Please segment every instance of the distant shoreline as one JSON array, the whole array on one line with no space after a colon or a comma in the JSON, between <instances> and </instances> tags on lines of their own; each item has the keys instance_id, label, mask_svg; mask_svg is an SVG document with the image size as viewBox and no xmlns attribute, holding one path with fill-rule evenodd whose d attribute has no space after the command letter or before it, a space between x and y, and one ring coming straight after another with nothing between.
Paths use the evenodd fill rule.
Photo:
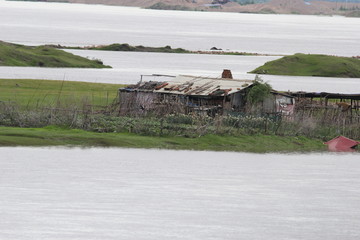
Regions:
<instances>
[{"instance_id":1,"label":"distant shoreline","mask_svg":"<svg viewBox=\"0 0 360 240\"><path fill-rule=\"evenodd\" d=\"M218 1L218 4L212 4L217 1L207 0L201 2L191 1L178 3L180 2L176 0L159 0L155 1L151 0L109 0L105 2L101 0L6 0L9 1L40 2L78 3L76 4L92 4L112 6L137 7L145 9L183 11L225 12L241 13L264 14L281 14L304 15L317 15L353 17L357 18L360 17L360 2L344 1L343 2L322 0L307 2L309 4L305 4L304 0L294 0L290 3L286 0L269 1L254 3L241 4L234 1Z\"/></svg>"},{"instance_id":2,"label":"distant shoreline","mask_svg":"<svg viewBox=\"0 0 360 240\"><path fill-rule=\"evenodd\" d=\"M56 48L61 49L87 50L94 50L111 51L134 52L148 52L171 53L175 53L198 54L222 55L229 55L252 56L287 56L282 54L272 54L252 53L248 52L230 51L225 51L221 48L213 47L209 50L199 50L195 51L182 48L173 48L169 45L164 47L151 47L139 45L137 46L133 46L126 43L122 44L118 43L107 45L96 45L80 47L78 46L73 47L69 46L57 45L45 45L47 46Z\"/></svg>"}]
</instances>

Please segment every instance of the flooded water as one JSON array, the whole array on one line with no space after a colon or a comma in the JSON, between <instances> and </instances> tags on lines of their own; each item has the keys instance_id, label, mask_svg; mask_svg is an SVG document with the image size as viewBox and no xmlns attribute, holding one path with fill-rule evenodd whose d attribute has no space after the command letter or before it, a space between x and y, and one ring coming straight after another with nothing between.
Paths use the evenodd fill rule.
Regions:
<instances>
[{"instance_id":1,"label":"flooded water","mask_svg":"<svg viewBox=\"0 0 360 240\"><path fill-rule=\"evenodd\" d=\"M48 43L68 45L82 45L107 44L115 42L153 46L161 46L170 45L174 47L181 47L193 50L203 49L209 49L214 46L219 48L250 52L288 54L299 52L304 53L320 53L350 56L360 55L360 19L339 17L287 15L274 15L206 12L166 11L150 10L125 7L55 3L16 2L0 0L0 32L1 40L35 45Z\"/></svg>"},{"instance_id":2,"label":"flooded water","mask_svg":"<svg viewBox=\"0 0 360 240\"><path fill-rule=\"evenodd\" d=\"M116 42L154 46L163 46L168 45L195 50L206 50L214 46L225 49L250 52L286 54L299 52L306 53L321 53L348 56L360 55L360 18L351 18L316 16L276 15L171 11L161 11L124 7L55 3L16 2L0 0L0 40L36 45L41 44L81 45L108 44ZM0 67L0 78L44 79L82 81L127 84L139 81L140 74L164 74L175 75L182 74L202 76L218 77L223 69L231 69L235 78L254 79L254 76L246 73L265 63L279 57L221 56L178 54L111 52L70 50L75 54L103 60L105 64L111 65L114 69L61 69L18 67ZM360 93L360 79L271 76L262 76L276 89L282 91L319 91L346 93Z\"/></svg>"},{"instance_id":3,"label":"flooded water","mask_svg":"<svg viewBox=\"0 0 360 240\"><path fill-rule=\"evenodd\" d=\"M235 56L213 55L180 54L156 53L119 52L100 51L69 50L72 53L90 58L102 59L104 63L112 66L112 69L80 69L58 68L16 67L0 67L0 74L1 78L26 79L43 79L81 81L105 83L113 83L124 84L135 83L140 80L140 74L161 74L176 75L180 74L200 76L219 77L223 69L231 69L233 74L234 78L254 80L255 75L246 73L267 62L279 58L275 56ZM338 78L304 77L278 76L263 75L262 78L270 83L274 89L281 91L301 91L355 93L360 93L360 79ZM145 80L154 80L154 78L145 78Z\"/></svg>"},{"instance_id":4,"label":"flooded water","mask_svg":"<svg viewBox=\"0 0 360 240\"><path fill-rule=\"evenodd\" d=\"M26 240L30 239L65 240L125 239L129 240L188 239L255 239L356 240L360 238L360 178L360 154L258 154L219 152L178 151L88 148L4 148L0 149L0 240ZM133 8L55 3L13 2L0 0L0 40L34 45L43 44L81 45L108 44L116 42L154 46L168 45L195 50L205 50L214 46L226 49L251 52L286 54L299 52L306 53L321 53L347 56L360 55L360 19L333 17L160 11ZM177 54L87 51L70 51L91 58L98 58L115 68L111 69L62 69L19 67L0 67L0 78L26 78L118 83L124 84L138 82L140 74L187 74L218 77L224 67L232 69L234 77L253 79L247 72L277 57L223 56ZM360 89L359 79L270 76L262 76L278 90L295 90L358 93Z\"/></svg>"},{"instance_id":5,"label":"flooded water","mask_svg":"<svg viewBox=\"0 0 360 240\"><path fill-rule=\"evenodd\" d=\"M88 149L70 148L0 148L0 212L0 239L22 240L35 239L83 240L102 239L190 239L264 239L275 240L282 239L333 240L337 239L356 240L360 238L360 187L360 154L260 154L217 152L178 151L92 148Z\"/></svg>"}]
</instances>

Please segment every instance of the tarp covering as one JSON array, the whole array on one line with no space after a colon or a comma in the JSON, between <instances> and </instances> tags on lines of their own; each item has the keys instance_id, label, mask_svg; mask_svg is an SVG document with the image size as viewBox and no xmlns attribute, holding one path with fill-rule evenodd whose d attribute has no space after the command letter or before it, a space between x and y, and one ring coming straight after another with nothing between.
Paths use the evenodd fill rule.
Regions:
<instances>
[{"instance_id":1,"label":"tarp covering","mask_svg":"<svg viewBox=\"0 0 360 240\"><path fill-rule=\"evenodd\" d=\"M339 136L329 141L324 143L324 144L328 145L329 150L332 151L351 151L355 151L355 147L360 144L360 142L347 138L343 136Z\"/></svg>"}]
</instances>

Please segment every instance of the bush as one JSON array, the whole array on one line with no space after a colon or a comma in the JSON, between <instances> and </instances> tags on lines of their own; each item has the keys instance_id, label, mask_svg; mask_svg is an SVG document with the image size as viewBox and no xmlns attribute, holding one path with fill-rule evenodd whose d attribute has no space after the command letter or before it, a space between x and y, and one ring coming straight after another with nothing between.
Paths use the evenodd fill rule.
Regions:
<instances>
[{"instance_id":1,"label":"bush","mask_svg":"<svg viewBox=\"0 0 360 240\"><path fill-rule=\"evenodd\" d=\"M263 82L263 81L260 77L256 76L254 85L249 91L247 95L247 101L251 104L257 104L263 102L266 98L270 96L271 94L272 87L267 83Z\"/></svg>"},{"instance_id":2,"label":"bush","mask_svg":"<svg viewBox=\"0 0 360 240\"><path fill-rule=\"evenodd\" d=\"M271 118L267 116L246 115L236 116L220 116L210 117L206 115L200 114L187 115L183 114L174 114L158 117L136 117L118 116L94 111L87 105L80 110L75 107L62 108L60 106L27 110L20 109L16 104L9 102L0 102L0 126L23 127L38 127L55 126L64 128L74 128L98 132L124 132L135 133L140 135L157 136L174 136L197 137L210 134L237 136L246 134L250 135L262 133L286 136L304 136L312 138L317 138L325 140L330 139L338 135L345 135L351 138L360 139L360 134L357 121L349 123L334 121L333 118L325 119L321 116L308 116L303 113L296 115L291 119L286 120L279 118Z\"/></svg>"},{"instance_id":3,"label":"bush","mask_svg":"<svg viewBox=\"0 0 360 240\"><path fill-rule=\"evenodd\" d=\"M191 115L181 114L169 114L171 115L167 115L165 118L166 123L175 124L193 124L194 122L194 120L192 116Z\"/></svg>"}]
</instances>

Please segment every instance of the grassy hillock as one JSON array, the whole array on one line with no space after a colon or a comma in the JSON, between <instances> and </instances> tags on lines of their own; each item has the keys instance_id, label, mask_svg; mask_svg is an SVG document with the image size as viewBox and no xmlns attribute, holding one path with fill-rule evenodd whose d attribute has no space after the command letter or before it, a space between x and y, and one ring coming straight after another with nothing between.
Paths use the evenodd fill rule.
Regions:
<instances>
[{"instance_id":1,"label":"grassy hillock","mask_svg":"<svg viewBox=\"0 0 360 240\"><path fill-rule=\"evenodd\" d=\"M99 60L92 60L85 58L48 46L26 46L17 44L7 43L0 40L0 66L27 66L50 67L63 67L86 68L109 68L110 66L103 65L103 63Z\"/></svg>"},{"instance_id":2,"label":"grassy hillock","mask_svg":"<svg viewBox=\"0 0 360 240\"><path fill-rule=\"evenodd\" d=\"M263 74L280 75L303 76L312 76L333 77L356 78L360 78L360 60L355 58L333 56L312 54L294 54L296 55L286 56L280 59L272 61L266 63L262 66L250 72L250 73Z\"/></svg>"}]
</instances>

